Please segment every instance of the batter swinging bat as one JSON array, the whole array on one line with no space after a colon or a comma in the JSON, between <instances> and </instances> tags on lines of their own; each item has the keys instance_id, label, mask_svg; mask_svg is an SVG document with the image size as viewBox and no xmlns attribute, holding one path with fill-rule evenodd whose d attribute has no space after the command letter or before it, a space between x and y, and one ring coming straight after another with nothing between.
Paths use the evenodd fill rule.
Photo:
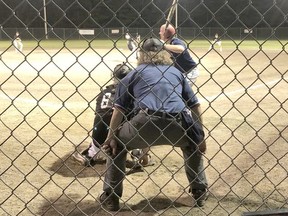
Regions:
<instances>
[{"instance_id":1,"label":"batter swinging bat","mask_svg":"<svg viewBox=\"0 0 288 216\"><path fill-rule=\"evenodd\" d=\"M171 7L169 11L169 13L167 17L165 25L166 25L165 27L165 31L166 30L169 24L170 24L174 14L177 4L177 0L173 0Z\"/></svg>"}]
</instances>

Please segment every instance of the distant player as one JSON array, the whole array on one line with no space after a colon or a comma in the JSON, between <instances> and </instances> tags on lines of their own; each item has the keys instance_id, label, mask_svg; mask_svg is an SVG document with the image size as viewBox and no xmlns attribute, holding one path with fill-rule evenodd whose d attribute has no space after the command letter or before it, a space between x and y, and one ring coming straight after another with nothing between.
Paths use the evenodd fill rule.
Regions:
<instances>
[{"instance_id":1,"label":"distant player","mask_svg":"<svg viewBox=\"0 0 288 216\"><path fill-rule=\"evenodd\" d=\"M135 58L138 59L138 53L137 49L138 45L137 38L138 40L140 36L139 34L138 39L137 36L135 40L129 33L126 33L125 36L126 42L127 40L127 46L128 48L132 53L134 56L135 54Z\"/></svg>"},{"instance_id":2,"label":"distant player","mask_svg":"<svg viewBox=\"0 0 288 216\"><path fill-rule=\"evenodd\" d=\"M214 37L213 41L208 50L209 52L213 47L214 49L214 44L217 44L219 46L220 50L221 53L222 51L222 45L221 40L218 35L218 33L216 33Z\"/></svg>"},{"instance_id":3,"label":"distant player","mask_svg":"<svg viewBox=\"0 0 288 216\"><path fill-rule=\"evenodd\" d=\"M141 37L139 33L137 33L136 36L136 42L139 44L141 41Z\"/></svg>"},{"instance_id":4,"label":"distant player","mask_svg":"<svg viewBox=\"0 0 288 216\"><path fill-rule=\"evenodd\" d=\"M19 35L19 32L17 31L14 37L13 44L15 48L15 51L18 52L22 52L23 50L23 44L21 39Z\"/></svg>"}]
</instances>

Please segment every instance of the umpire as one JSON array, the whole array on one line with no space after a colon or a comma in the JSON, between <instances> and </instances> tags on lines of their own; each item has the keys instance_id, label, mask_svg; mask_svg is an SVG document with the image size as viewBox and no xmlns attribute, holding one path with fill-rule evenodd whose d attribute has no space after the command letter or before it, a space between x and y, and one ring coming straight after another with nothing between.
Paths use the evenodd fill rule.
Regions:
<instances>
[{"instance_id":1,"label":"umpire","mask_svg":"<svg viewBox=\"0 0 288 216\"><path fill-rule=\"evenodd\" d=\"M206 151L206 144L204 138L204 134L201 135L202 125L198 124L201 136L200 141L197 146L195 137L189 131L184 129L183 125L187 128L193 119L189 113L191 110L195 121L201 122L200 105L190 86L182 73L174 67L169 53L163 49L163 44L159 39L153 38L149 38L144 41L140 50L140 54L137 68L129 73L119 84L116 91L114 109L107 138L102 148L109 156L106 163L107 169L103 188L104 192L99 196L98 200L104 209L117 212L120 208L119 199L121 198L123 190L123 181L125 177L125 160L127 155L127 151L137 148L143 148L158 145L170 145L181 148L184 157L185 169L192 195L198 206L203 206L208 194L207 188L208 186L203 165L202 153ZM132 102L134 105L135 116L129 120L125 119L126 106Z\"/></svg>"}]
</instances>

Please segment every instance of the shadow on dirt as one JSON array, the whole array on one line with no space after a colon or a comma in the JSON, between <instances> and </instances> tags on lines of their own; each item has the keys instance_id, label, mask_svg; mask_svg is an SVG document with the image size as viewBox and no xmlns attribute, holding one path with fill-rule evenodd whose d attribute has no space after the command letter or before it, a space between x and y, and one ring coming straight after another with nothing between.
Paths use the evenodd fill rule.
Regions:
<instances>
[{"instance_id":1,"label":"shadow on dirt","mask_svg":"<svg viewBox=\"0 0 288 216\"><path fill-rule=\"evenodd\" d=\"M51 171L65 177L73 177L77 176L79 178L85 178L90 177L101 176L105 173L106 169L106 164L104 163L96 164L96 165L92 167L93 166L86 167L77 163L73 158L72 155L75 152L67 153L64 157L60 158L53 163L49 169Z\"/></svg>"},{"instance_id":2,"label":"shadow on dirt","mask_svg":"<svg viewBox=\"0 0 288 216\"><path fill-rule=\"evenodd\" d=\"M76 162L72 156L73 152L67 154L62 158L60 158L53 163L52 164L50 168L49 166L49 170L60 175L64 177L73 177L77 176L77 178L82 178L102 176L105 174L106 170L106 164L102 162L95 165L86 167ZM126 169L126 175L129 175L140 172L144 172L143 168L137 168L135 169L127 166Z\"/></svg>"},{"instance_id":3,"label":"shadow on dirt","mask_svg":"<svg viewBox=\"0 0 288 216\"><path fill-rule=\"evenodd\" d=\"M117 212L108 212L101 208L100 204L96 200L94 201L83 200L78 203L73 202L75 196L71 196L67 197L66 195L62 195L58 200L52 203L50 202L45 202L42 206L39 214L45 216L67 215L71 216L90 215L99 215L104 216L109 215L126 216L139 215L144 216L153 215L162 211L163 210L185 207L189 208L193 207L193 205L185 203L186 201L177 200L173 202L169 198L163 197L154 197L149 200L143 200L138 203L134 205L130 205L121 203L121 209Z\"/></svg>"}]
</instances>

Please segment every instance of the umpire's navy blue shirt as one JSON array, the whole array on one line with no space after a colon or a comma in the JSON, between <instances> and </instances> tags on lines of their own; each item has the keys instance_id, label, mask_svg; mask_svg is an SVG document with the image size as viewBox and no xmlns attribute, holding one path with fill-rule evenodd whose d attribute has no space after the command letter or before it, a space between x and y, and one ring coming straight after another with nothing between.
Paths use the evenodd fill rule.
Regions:
<instances>
[{"instance_id":1,"label":"umpire's navy blue shirt","mask_svg":"<svg viewBox=\"0 0 288 216\"><path fill-rule=\"evenodd\" d=\"M170 43L170 44L175 45L180 45L184 47L184 51L181 53L177 53L171 52L173 56L175 59L175 67L181 71L182 73L186 73L190 71L192 69L196 67L196 63L192 58L188 51L186 44L181 40L177 38L173 38Z\"/></svg>"},{"instance_id":2,"label":"umpire's navy blue shirt","mask_svg":"<svg viewBox=\"0 0 288 216\"><path fill-rule=\"evenodd\" d=\"M134 109L143 109L147 108L151 110L172 113L179 113L187 106L191 108L192 107L199 103L197 98L181 72L173 66L165 65L156 65L158 66L143 64L131 71L125 78L123 78L120 82L116 90L115 101L114 105L126 110L129 104L134 103Z\"/></svg>"}]
</instances>

